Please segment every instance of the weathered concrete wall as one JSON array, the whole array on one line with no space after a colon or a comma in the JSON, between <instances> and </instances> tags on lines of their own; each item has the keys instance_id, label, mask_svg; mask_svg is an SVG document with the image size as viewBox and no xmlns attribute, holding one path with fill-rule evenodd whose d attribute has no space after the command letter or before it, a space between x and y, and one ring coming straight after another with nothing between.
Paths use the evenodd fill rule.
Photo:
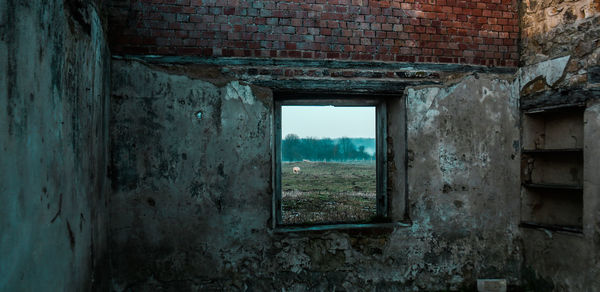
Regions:
<instances>
[{"instance_id":1,"label":"weathered concrete wall","mask_svg":"<svg viewBox=\"0 0 600 292\"><path fill-rule=\"evenodd\" d=\"M518 238L519 152L518 105L511 83L495 75L485 74L467 76L451 86L408 90L410 216L413 226L356 231L296 232L279 233L271 229L272 125L272 97L270 91L211 75L212 69L200 66L174 66L160 67L127 60L112 60L112 122L111 126L113 190L111 197L111 255L114 290L204 289L259 290L330 290L339 289L432 290L474 288L476 278L507 278L511 284L519 284L521 258Z\"/></svg>"},{"instance_id":2,"label":"weathered concrete wall","mask_svg":"<svg viewBox=\"0 0 600 292\"><path fill-rule=\"evenodd\" d=\"M107 239L106 196L109 186L106 173L108 157L109 55L102 26L95 5L89 1L29 1L3 0L0 4L0 202L0 291L88 291L92 289L105 289L108 277L106 257Z\"/></svg>"},{"instance_id":3,"label":"weathered concrete wall","mask_svg":"<svg viewBox=\"0 0 600 292\"><path fill-rule=\"evenodd\" d=\"M584 289L589 291L600 290L600 195L600 160L600 150L597 146L600 139L600 102L597 100L588 102L586 110L584 114L584 207L583 212L584 230L585 238L589 245L589 249L581 251L587 258L585 262L589 265L589 270L587 270Z\"/></svg>"},{"instance_id":4,"label":"weathered concrete wall","mask_svg":"<svg viewBox=\"0 0 600 292\"><path fill-rule=\"evenodd\" d=\"M114 193L111 200L111 244L115 289L119 291L128 287L150 289L154 286L181 287L210 287L214 285L236 285L248 280L248 276L267 274L274 268L261 263L261 258L274 258L274 254L266 255L272 248L267 229L271 203L271 97L269 91L258 95L251 88L236 81L214 84L152 69L138 63L113 60L112 124L111 128Z\"/></svg>"},{"instance_id":5,"label":"weathered concrete wall","mask_svg":"<svg viewBox=\"0 0 600 292\"><path fill-rule=\"evenodd\" d=\"M516 284L518 277L520 258L518 228L518 208L519 178L517 173L519 168L518 97L511 81L492 75L467 76L454 86L426 88L419 90L408 89L408 139L409 159L408 166L409 200L413 226L409 236L419 238L423 243L420 247L426 256L421 259L429 268L446 270L446 282L454 277L469 283L475 278L508 278L509 283Z\"/></svg>"}]
</instances>

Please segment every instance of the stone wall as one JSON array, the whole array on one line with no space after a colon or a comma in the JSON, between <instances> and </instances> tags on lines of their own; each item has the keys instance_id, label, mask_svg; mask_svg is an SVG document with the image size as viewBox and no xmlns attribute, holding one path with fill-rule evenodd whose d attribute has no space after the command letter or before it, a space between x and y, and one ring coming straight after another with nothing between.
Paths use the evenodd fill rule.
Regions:
<instances>
[{"instance_id":1,"label":"stone wall","mask_svg":"<svg viewBox=\"0 0 600 292\"><path fill-rule=\"evenodd\" d=\"M443 85L407 89L409 215L412 225L366 229L295 232L285 232L271 228L273 115L271 90L223 77L218 69L202 65L178 65L114 59L112 70L112 109L111 140L113 193L111 197L111 250L113 289L117 291L170 289L181 290L229 289L236 290L326 290L345 289L418 290L474 289L476 278L506 278L511 285L519 285L521 258L518 230L519 163L519 128L518 103L512 81L505 75L461 73Z\"/></svg>"},{"instance_id":2,"label":"stone wall","mask_svg":"<svg viewBox=\"0 0 600 292\"><path fill-rule=\"evenodd\" d=\"M518 61L517 44L519 29L518 23L517 2L512 0L483 1L475 0L386 1L370 0L303 1L193 0L156 0L152 1L130 0L111 0L110 5L111 46L115 54L154 55L189 55L209 57L248 57L322 59L444 63L464 63L482 65L515 67Z\"/></svg>"},{"instance_id":3,"label":"stone wall","mask_svg":"<svg viewBox=\"0 0 600 292\"><path fill-rule=\"evenodd\" d=\"M589 80L598 80L600 61L600 5L598 0L570 1L543 0L539 1L530 0L523 1L521 11L522 16L520 21L522 25L520 62L524 67L537 64L544 61L566 56L570 56L563 80L553 86L554 88L561 87L586 87ZM547 90L550 85L541 83L537 85L536 91Z\"/></svg>"},{"instance_id":4,"label":"stone wall","mask_svg":"<svg viewBox=\"0 0 600 292\"><path fill-rule=\"evenodd\" d=\"M107 184L109 91L109 53L96 5L90 1L29 1L8 0L0 2L0 202L0 291L88 291L94 289L105 290L108 283L107 238Z\"/></svg>"}]
</instances>

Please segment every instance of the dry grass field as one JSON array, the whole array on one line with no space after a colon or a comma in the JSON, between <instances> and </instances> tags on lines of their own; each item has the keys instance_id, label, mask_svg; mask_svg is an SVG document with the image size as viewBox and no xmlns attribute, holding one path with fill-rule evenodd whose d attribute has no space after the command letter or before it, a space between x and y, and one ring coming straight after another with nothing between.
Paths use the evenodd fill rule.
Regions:
<instances>
[{"instance_id":1,"label":"dry grass field","mask_svg":"<svg viewBox=\"0 0 600 292\"><path fill-rule=\"evenodd\" d=\"M317 224L347 222L366 222L372 220L376 215L376 169L374 161L350 163L326 162L296 162L282 163L282 196L283 224ZM300 173L296 174L292 172L293 167L300 167Z\"/></svg>"}]
</instances>

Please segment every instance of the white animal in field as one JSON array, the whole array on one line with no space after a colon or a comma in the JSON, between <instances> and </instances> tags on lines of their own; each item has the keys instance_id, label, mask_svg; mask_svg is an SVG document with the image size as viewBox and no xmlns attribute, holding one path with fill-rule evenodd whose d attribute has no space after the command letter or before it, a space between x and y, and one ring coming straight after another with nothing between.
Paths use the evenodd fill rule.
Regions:
<instances>
[{"instance_id":1,"label":"white animal in field","mask_svg":"<svg viewBox=\"0 0 600 292\"><path fill-rule=\"evenodd\" d=\"M293 169L292 169L294 174L299 174L300 170L300 168L298 167L293 167Z\"/></svg>"}]
</instances>

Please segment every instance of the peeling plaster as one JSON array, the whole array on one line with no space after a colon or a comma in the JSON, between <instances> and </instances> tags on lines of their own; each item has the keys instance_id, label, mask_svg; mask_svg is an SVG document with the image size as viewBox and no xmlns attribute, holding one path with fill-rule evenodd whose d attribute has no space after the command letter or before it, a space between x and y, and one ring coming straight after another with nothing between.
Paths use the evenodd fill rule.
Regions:
<instances>
[{"instance_id":1,"label":"peeling plaster","mask_svg":"<svg viewBox=\"0 0 600 292\"><path fill-rule=\"evenodd\" d=\"M250 86L241 84L237 81L233 81L228 83L225 87L226 92L225 95L225 99L230 100L239 98L244 103L251 105L255 103L255 98Z\"/></svg>"},{"instance_id":2,"label":"peeling plaster","mask_svg":"<svg viewBox=\"0 0 600 292\"><path fill-rule=\"evenodd\" d=\"M553 86L557 81L559 81L564 74L564 71L569 61L570 56L563 57L546 61L533 65L525 67L520 68L518 72L519 79L520 89L521 90L531 82L540 76L543 76L545 81L549 86Z\"/></svg>"}]
</instances>

